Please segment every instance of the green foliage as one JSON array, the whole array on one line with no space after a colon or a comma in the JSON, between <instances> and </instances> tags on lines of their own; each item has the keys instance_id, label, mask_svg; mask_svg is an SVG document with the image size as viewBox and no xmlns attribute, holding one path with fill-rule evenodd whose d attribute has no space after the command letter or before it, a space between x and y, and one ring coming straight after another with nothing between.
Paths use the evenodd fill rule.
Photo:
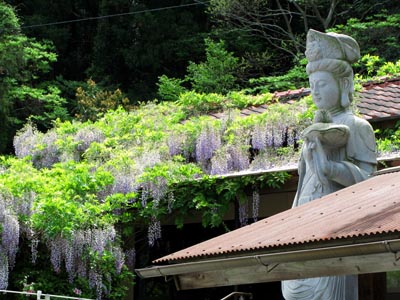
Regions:
<instances>
[{"instance_id":1,"label":"green foliage","mask_svg":"<svg viewBox=\"0 0 400 300\"><path fill-rule=\"evenodd\" d=\"M286 74L282 75L255 78L249 80L251 87L246 89L247 92L253 94L266 93L270 93L289 90L298 89L307 86L308 82L308 78L305 71L305 67L308 61L304 58L300 60L295 62L293 68L289 70Z\"/></svg>"},{"instance_id":2,"label":"green foliage","mask_svg":"<svg viewBox=\"0 0 400 300\"><path fill-rule=\"evenodd\" d=\"M175 185L172 189L175 199L183 199L173 203L173 208L176 212L175 223L179 228L184 226L184 221L196 211L202 212L202 222L203 226L219 227L223 222L223 218L231 204L235 203L239 199L243 200L247 197L246 194L250 190L268 187L278 188L290 178L289 174L285 172L275 174L271 173L257 176L249 176L229 178L210 176L203 176L201 180L186 182L182 182ZM186 201L181 201L185 198Z\"/></svg>"},{"instance_id":3,"label":"green foliage","mask_svg":"<svg viewBox=\"0 0 400 300\"><path fill-rule=\"evenodd\" d=\"M4 24L5 28L0 37L0 115L2 131L0 138L0 152L9 151L10 142L17 129L30 118L36 122L42 128L50 128L52 121L56 118L66 119L68 114L65 108L65 100L60 95L60 91L55 87L44 80L42 78L51 71L52 65L57 59L53 46L48 42L39 42L20 33L19 29L18 20L11 8L2 1L0 4L0 13L8 17L8 21Z\"/></svg>"},{"instance_id":4,"label":"green foliage","mask_svg":"<svg viewBox=\"0 0 400 300\"><path fill-rule=\"evenodd\" d=\"M97 23L93 38L93 45L90 49L91 58L90 67L87 73L97 82L106 87L113 86L117 81L126 92L133 103L155 99L157 88L156 83L161 73L171 77L183 78L189 60L198 60L202 55L202 42L204 38L203 33L207 31L206 17L203 6L199 6L142 13L120 18L109 18ZM172 2L163 0L131 2L120 1L98 1L92 4L98 10L91 15L104 15L151 10L155 8L161 8L170 6Z\"/></svg>"},{"instance_id":5,"label":"green foliage","mask_svg":"<svg viewBox=\"0 0 400 300\"><path fill-rule=\"evenodd\" d=\"M225 44L223 41L215 42L210 39L205 39L206 53L206 61L198 63L190 62L187 68L187 74L184 79L170 78L165 75L159 77L158 88L158 93L161 99L169 101L184 97L191 93L183 86L187 82L191 87L195 95L204 94L220 94L225 95L238 88L236 74L240 67L239 59L233 56L233 53L229 52L225 49Z\"/></svg>"},{"instance_id":6,"label":"green foliage","mask_svg":"<svg viewBox=\"0 0 400 300\"><path fill-rule=\"evenodd\" d=\"M375 78L379 80L380 77L390 77L399 76L400 72L400 60L393 62L387 62L379 56L367 54L362 56L359 62L354 66L360 71L355 75L357 85L356 90L360 91L362 88L361 84L366 81L372 80Z\"/></svg>"},{"instance_id":7,"label":"green foliage","mask_svg":"<svg viewBox=\"0 0 400 300\"><path fill-rule=\"evenodd\" d=\"M1 165L6 171L1 174L1 186L13 195L20 198L32 191L36 191L41 189L43 184L41 176L39 171L33 167L31 163L26 159L20 159L1 157Z\"/></svg>"},{"instance_id":8,"label":"green foliage","mask_svg":"<svg viewBox=\"0 0 400 300\"><path fill-rule=\"evenodd\" d=\"M24 123L29 119L42 128L50 128L53 121L57 119L65 120L69 118L69 114L65 108L66 100L60 96L60 91L57 87L49 85L42 88L22 85L9 91L8 97L21 103L23 114L20 111L18 118L14 121L19 125ZM22 121L20 117L24 117ZM36 104L35 107L31 105Z\"/></svg>"},{"instance_id":9,"label":"green foliage","mask_svg":"<svg viewBox=\"0 0 400 300\"><path fill-rule=\"evenodd\" d=\"M377 76L398 76L400 73L400 59L395 62L387 62L382 65L377 71Z\"/></svg>"},{"instance_id":10,"label":"green foliage","mask_svg":"<svg viewBox=\"0 0 400 300\"><path fill-rule=\"evenodd\" d=\"M377 68L382 64L382 60L379 56L367 54L363 55L359 61L356 66L360 68L360 70L358 74L362 74L366 72L367 76L372 77L376 74Z\"/></svg>"},{"instance_id":11,"label":"green foliage","mask_svg":"<svg viewBox=\"0 0 400 300\"><path fill-rule=\"evenodd\" d=\"M400 151L400 121L398 121L393 128L389 128L382 130L376 130L375 132L377 139L377 149L380 154L386 154L395 153L399 151Z\"/></svg>"},{"instance_id":12,"label":"green foliage","mask_svg":"<svg viewBox=\"0 0 400 300\"><path fill-rule=\"evenodd\" d=\"M99 118L103 116L107 111L116 109L120 106L128 110L130 107L128 98L124 97L124 96L119 88L113 92L105 91L98 87L94 81L90 79L87 83L86 89L79 87L76 92L76 96L78 104L77 109L76 117L78 120L85 121L89 120L94 121Z\"/></svg>"},{"instance_id":13,"label":"green foliage","mask_svg":"<svg viewBox=\"0 0 400 300\"><path fill-rule=\"evenodd\" d=\"M50 169L37 170L26 160L21 160L13 158L2 158L1 166L4 170L0 177L0 184L2 197L13 197L9 208L19 212L19 220L44 244L50 244L55 240L63 238L67 241L71 239L77 231L106 228L124 220L124 215L114 214L115 210L123 207L128 208L128 198L116 195L109 197L102 195L105 189L113 183L113 178L109 172L82 162L78 164L71 161L55 165ZM16 267L19 273L15 275L14 284L33 287L35 291L39 289L54 293L58 292L73 296L73 287L83 291L87 295L92 295L93 289L88 287L87 279L78 277L73 281L66 279L65 272L57 275L61 270L49 270L47 261L44 268L38 268L29 261L24 261L31 256L22 254L24 263ZM95 268L98 273L105 278L103 282L109 292L110 299L120 299L121 295L125 293L127 287L121 280L132 279L132 275L125 266L121 271L116 271L114 255L107 250L100 253L97 249L89 253L83 253L90 262L91 268ZM49 254L44 247L40 253L39 259L44 260ZM31 205L33 206L31 211L22 209ZM21 240L33 238L28 235ZM131 193L128 197L135 197ZM60 252L65 251L61 247ZM115 245L120 242L116 240Z\"/></svg>"},{"instance_id":14,"label":"green foliage","mask_svg":"<svg viewBox=\"0 0 400 300\"><path fill-rule=\"evenodd\" d=\"M1 27L0 35L0 39L8 35L17 33L20 29L19 20L16 15L12 7L4 3L1 3L0 8L0 29Z\"/></svg>"},{"instance_id":15,"label":"green foliage","mask_svg":"<svg viewBox=\"0 0 400 300\"><path fill-rule=\"evenodd\" d=\"M234 57L233 53L229 52L225 49L225 45L224 41L214 42L210 39L205 39L206 51L206 61L199 63L190 62L190 63L187 69L188 73L185 79L190 82L194 90L201 93L214 93L227 94L228 92L237 88L235 72L236 72L239 65L239 58Z\"/></svg>"},{"instance_id":16,"label":"green foliage","mask_svg":"<svg viewBox=\"0 0 400 300\"><path fill-rule=\"evenodd\" d=\"M209 113L209 112L222 110L224 103L226 99L223 95L217 94L213 94L199 93L192 91L188 91L188 92L181 94L177 102L188 114L195 115L199 115Z\"/></svg>"},{"instance_id":17,"label":"green foliage","mask_svg":"<svg viewBox=\"0 0 400 300\"><path fill-rule=\"evenodd\" d=\"M214 112L220 112L226 110L242 109L249 106L255 106L267 103L272 99L272 94L266 93L253 96L254 95L248 95L244 92L236 91L231 92L225 96L220 94L210 93L209 94L203 93L199 93L192 91L187 91L189 92L182 93L176 103L186 112L187 116L197 116Z\"/></svg>"},{"instance_id":18,"label":"green foliage","mask_svg":"<svg viewBox=\"0 0 400 300\"><path fill-rule=\"evenodd\" d=\"M180 96L182 94L187 90L182 86L183 80L175 78L170 78L165 75L163 75L159 77L159 82L157 83L158 87L158 94L161 98L162 100L167 101L176 101Z\"/></svg>"},{"instance_id":19,"label":"green foliage","mask_svg":"<svg viewBox=\"0 0 400 300\"><path fill-rule=\"evenodd\" d=\"M84 280L78 280L73 283L69 283L67 276L63 276L52 271L47 264L43 264L43 268L25 267L18 270L18 276L14 279L17 289L27 292L36 292L40 290L44 293L49 293L50 290L52 294L62 295L78 296L74 291L81 293L79 297L92 298L96 296ZM21 300L26 299L34 299L34 296L21 296L17 299Z\"/></svg>"},{"instance_id":20,"label":"green foliage","mask_svg":"<svg viewBox=\"0 0 400 300\"><path fill-rule=\"evenodd\" d=\"M400 36L399 31L400 33L400 14L397 13L391 14L387 11L382 11L382 13L369 16L363 20L356 18L350 18L345 25L337 25L334 30L351 36L356 39L360 46L362 56L363 55L368 54L381 57L385 61L397 61L400 57L400 46L398 42Z\"/></svg>"}]
</instances>

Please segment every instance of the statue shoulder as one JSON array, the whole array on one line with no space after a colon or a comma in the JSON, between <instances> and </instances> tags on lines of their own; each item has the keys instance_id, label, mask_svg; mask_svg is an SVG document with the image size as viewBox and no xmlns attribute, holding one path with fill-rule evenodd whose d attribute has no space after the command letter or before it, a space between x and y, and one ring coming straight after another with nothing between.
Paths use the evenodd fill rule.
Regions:
<instances>
[{"instance_id":1,"label":"statue shoulder","mask_svg":"<svg viewBox=\"0 0 400 300\"><path fill-rule=\"evenodd\" d=\"M366 120L360 117L354 115L354 119L356 124L361 127L370 128L371 131L373 131L371 124Z\"/></svg>"},{"instance_id":2,"label":"statue shoulder","mask_svg":"<svg viewBox=\"0 0 400 300\"><path fill-rule=\"evenodd\" d=\"M376 163L376 144L374 131L370 123L364 119L354 116L353 123L350 129L352 138L348 145L348 149L350 156L360 161L368 162L372 163Z\"/></svg>"},{"instance_id":3,"label":"statue shoulder","mask_svg":"<svg viewBox=\"0 0 400 300\"><path fill-rule=\"evenodd\" d=\"M375 152L376 150L376 144L374 131L370 123L364 119L361 118L356 116L355 121L356 131L364 143L367 148L371 151Z\"/></svg>"}]
</instances>

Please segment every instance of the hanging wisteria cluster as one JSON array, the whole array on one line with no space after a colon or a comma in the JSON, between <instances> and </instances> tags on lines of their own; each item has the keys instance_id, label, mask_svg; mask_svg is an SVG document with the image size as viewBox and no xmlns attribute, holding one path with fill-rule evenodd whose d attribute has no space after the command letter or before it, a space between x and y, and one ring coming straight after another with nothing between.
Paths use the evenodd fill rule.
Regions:
<instances>
[{"instance_id":1,"label":"hanging wisteria cluster","mask_svg":"<svg viewBox=\"0 0 400 300\"><path fill-rule=\"evenodd\" d=\"M169 135L167 143L168 144L169 154L171 156L179 155L183 153L184 153L185 147L184 148L185 142L185 136L182 134L171 132Z\"/></svg>"},{"instance_id":2,"label":"hanging wisteria cluster","mask_svg":"<svg viewBox=\"0 0 400 300\"><path fill-rule=\"evenodd\" d=\"M31 123L27 123L22 130L21 129L14 138L13 142L15 154L18 158L23 158L34 153L35 149L40 141L41 133L37 131L37 130Z\"/></svg>"},{"instance_id":3,"label":"hanging wisteria cluster","mask_svg":"<svg viewBox=\"0 0 400 300\"><path fill-rule=\"evenodd\" d=\"M48 247L50 251L50 261L55 272L59 274L64 266L71 284L77 276L83 278L88 278L90 287L96 290L97 295L97 299L101 300L103 292L108 293L104 288L103 280L111 280L103 274L99 259L97 259L98 263L96 263L96 258L100 258L107 252L111 253L115 261L115 271L118 275L125 263L125 254L120 247L116 246L116 233L113 225L103 229L93 228L95 229L79 230L74 232L71 238L63 238L59 236L48 241ZM0 289L7 289L9 272L13 270L19 245L20 231L20 227L17 217L7 209L0 209L0 221L2 229L0 251ZM32 263L36 263L39 240L36 234L32 233L26 236L31 240ZM129 266L132 268L134 264L135 251L132 249L127 252ZM2 200L0 203L5 204Z\"/></svg>"},{"instance_id":4,"label":"hanging wisteria cluster","mask_svg":"<svg viewBox=\"0 0 400 300\"><path fill-rule=\"evenodd\" d=\"M94 126L87 126L89 127L84 127L77 131L76 135L74 137L74 141L77 142L77 149L80 153L84 153L90 146L93 142L100 143L101 143L105 140L105 136L102 131Z\"/></svg>"},{"instance_id":5,"label":"hanging wisteria cluster","mask_svg":"<svg viewBox=\"0 0 400 300\"><path fill-rule=\"evenodd\" d=\"M9 194L0 194L0 221L1 233L0 256L0 289L6 289L8 285L8 279L9 271L12 271L14 267L19 246L19 242L21 231L27 228L20 228L20 224L18 218L18 213L22 212L14 209L22 208L24 211L26 206L31 205L18 205L18 201L21 203L24 199L15 199Z\"/></svg>"},{"instance_id":6,"label":"hanging wisteria cluster","mask_svg":"<svg viewBox=\"0 0 400 300\"><path fill-rule=\"evenodd\" d=\"M111 280L102 271L99 259L107 252L113 255L115 263L115 272L119 274L125 262L125 254L120 247L116 246L116 233L113 225L102 229L97 228L75 231L71 238L64 238L59 236L48 241L48 246L50 249L50 260L53 268L56 273L61 272L63 265L68 275L69 281L72 283L75 277L88 278L90 287L96 290L97 299L102 299L104 291L107 295L107 290L104 290L105 285L103 283L104 280Z\"/></svg>"},{"instance_id":7,"label":"hanging wisteria cluster","mask_svg":"<svg viewBox=\"0 0 400 300\"><path fill-rule=\"evenodd\" d=\"M196 141L196 145L195 149L196 157L197 162L203 166L204 170L208 170L209 161L213 156L215 151L221 147L221 134L219 129L207 124L202 129Z\"/></svg>"},{"instance_id":8,"label":"hanging wisteria cluster","mask_svg":"<svg viewBox=\"0 0 400 300\"><path fill-rule=\"evenodd\" d=\"M160 201L167 197L168 189L168 185L166 179L159 176L152 180L153 181L148 181L142 184L141 189L141 203L143 207L147 206L150 199L152 200L152 209L157 210L160 204ZM148 242L150 246L153 246L157 240L161 238L161 221L154 216L151 216L148 229ZM170 200L172 196L170 192L168 199Z\"/></svg>"},{"instance_id":9,"label":"hanging wisteria cluster","mask_svg":"<svg viewBox=\"0 0 400 300\"><path fill-rule=\"evenodd\" d=\"M246 201L242 202L239 202L239 218L240 226L242 227L248 224L248 202L246 198Z\"/></svg>"},{"instance_id":10,"label":"hanging wisteria cluster","mask_svg":"<svg viewBox=\"0 0 400 300\"><path fill-rule=\"evenodd\" d=\"M259 212L260 198L260 194L258 189L254 189L253 191L252 198L252 217L254 222L256 222L258 219Z\"/></svg>"},{"instance_id":11,"label":"hanging wisteria cluster","mask_svg":"<svg viewBox=\"0 0 400 300\"><path fill-rule=\"evenodd\" d=\"M295 143L299 141L299 133L301 130L298 125L293 115L290 119L287 115L284 119L271 122L266 122L266 121L255 124L252 134L251 140L253 149L262 151L268 148L277 148L286 146L293 147Z\"/></svg>"},{"instance_id":12,"label":"hanging wisteria cluster","mask_svg":"<svg viewBox=\"0 0 400 300\"><path fill-rule=\"evenodd\" d=\"M15 136L13 144L15 149L15 153L18 158L23 158L27 156L31 156L33 164L38 168L49 168L55 163L59 162L61 154L56 144L58 137L56 132L52 130L45 134L38 131L31 123L27 123L25 127Z\"/></svg>"}]
</instances>

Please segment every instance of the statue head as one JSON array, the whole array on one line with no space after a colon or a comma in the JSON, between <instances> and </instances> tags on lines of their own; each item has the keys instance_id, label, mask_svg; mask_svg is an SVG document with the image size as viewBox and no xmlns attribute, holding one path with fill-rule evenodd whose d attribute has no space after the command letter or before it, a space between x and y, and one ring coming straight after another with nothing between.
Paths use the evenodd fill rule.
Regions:
<instances>
[{"instance_id":1,"label":"statue head","mask_svg":"<svg viewBox=\"0 0 400 300\"><path fill-rule=\"evenodd\" d=\"M337 107L347 108L351 103L354 91L353 72L351 64L357 61L360 57L360 50L357 42L352 38L346 35L333 33L324 33L312 30L307 33L306 55L308 62L306 69L310 79L310 84L311 90L315 104L320 109L331 109Z\"/></svg>"}]
</instances>

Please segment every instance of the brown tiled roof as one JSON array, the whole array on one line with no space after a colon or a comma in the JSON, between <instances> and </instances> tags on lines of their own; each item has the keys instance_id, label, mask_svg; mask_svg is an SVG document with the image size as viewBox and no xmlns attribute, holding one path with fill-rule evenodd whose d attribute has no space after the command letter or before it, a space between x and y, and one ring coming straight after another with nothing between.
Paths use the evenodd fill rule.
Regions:
<instances>
[{"instance_id":1,"label":"brown tiled roof","mask_svg":"<svg viewBox=\"0 0 400 300\"><path fill-rule=\"evenodd\" d=\"M377 82L364 85L363 91L359 94L359 100L357 104L358 109L365 119L372 121L377 119L396 118L400 118L400 78L395 79L388 79Z\"/></svg>"},{"instance_id":2,"label":"brown tiled roof","mask_svg":"<svg viewBox=\"0 0 400 300\"><path fill-rule=\"evenodd\" d=\"M153 263L173 263L185 261L194 261L206 258L228 257L263 251L281 251L285 248L305 245L309 247L333 242L352 243L356 239L366 238L371 239L400 233L400 169L396 171L372 177L367 180L298 207L283 212L193 246L158 259Z\"/></svg>"},{"instance_id":3,"label":"brown tiled roof","mask_svg":"<svg viewBox=\"0 0 400 300\"><path fill-rule=\"evenodd\" d=\"M369 121L377 121L388 118L400 118L400 78L383 78L376 81L365 83L361 92L357 94L357 106L362 116ZM283 92L276 92L273 96L273 100L279 101L285 103L290 103L310 94L310 88L302 88L295 90L291 90ZM264 113L267 109L267 103L256 107L249 107L241 111L241 116L246 116L251 114ZM213 115L217 118L221 115L218 114Z\"/></svg>"}]
</instances>

